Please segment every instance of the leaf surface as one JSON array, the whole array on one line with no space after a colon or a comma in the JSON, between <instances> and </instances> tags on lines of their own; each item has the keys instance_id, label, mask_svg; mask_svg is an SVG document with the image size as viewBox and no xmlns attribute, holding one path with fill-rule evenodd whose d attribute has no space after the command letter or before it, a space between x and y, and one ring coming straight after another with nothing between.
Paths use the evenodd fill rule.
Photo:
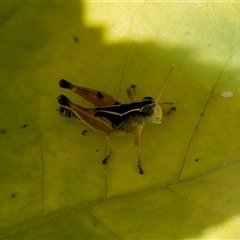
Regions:
<instances>
[{"instance_id":1,"label":"leaf surface","mask_svg":"<svg viewBox=\"0 0 240 240\"><path fill-rule=\"evenodd\" d=\"M239 3L220 3L190 2L181 3L159 2L89 2L84 3L28 2L16 3L2 2L0 11L1 53L1 127L0 131L1 157L0 177L1 181L0 238L49 239L125 239L136 238L183 239L240 238L239 209L240 194L239 125L240 82L239 77L240 57ZM108 92L122 102L129 102L125 90L132 84L137 85L137 97L141 99L146 96L157 97L167 74L172 64L176 65L161 96L161 102L173 102L178 111L164 117L161 125L146 123L141 137L141 149L142 165L145 172L143 176L138 174L132 135L122 138L112 138L113 155L107 166L101 164L106 148L105 137L88 129L84 124L61 118L56 112L58 95L63 93L73 101L83 106L93 107L88 103L71 92L58 87L58 80L64 78L76 84ZM87 129L86 136L80 133Z\"/></svg>"}]
</instances>

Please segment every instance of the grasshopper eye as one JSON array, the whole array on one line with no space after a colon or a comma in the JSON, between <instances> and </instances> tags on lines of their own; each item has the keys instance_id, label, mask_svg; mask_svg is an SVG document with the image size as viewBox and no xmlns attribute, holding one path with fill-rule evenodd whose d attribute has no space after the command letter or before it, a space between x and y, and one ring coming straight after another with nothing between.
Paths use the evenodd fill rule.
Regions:
<instances>
[{"instance_id":1,"label":"grasshopper eye","mask_svg":"<svg viewBox=\"0 0 240 240\"><path fill-rule=\"evenodd\" d=\"M145 97L144 97L142 101L142 106L140 110L140 112L141 112L146 116L151 116L153 114L155 105L156 105L153 98L149 96Z\"/></svg>"},{"instance_id":2,"label":"grasshopper eye","mask_svg":"<svg viewBox=\"0 0 240 240\"><path fill-rule=\"evenodd\" d=\"M146 106L142 107L141 112L146 116L151 116L154 112L155 103L151 103L153 104L149 104Z\"/></svg>"}]
</instances>

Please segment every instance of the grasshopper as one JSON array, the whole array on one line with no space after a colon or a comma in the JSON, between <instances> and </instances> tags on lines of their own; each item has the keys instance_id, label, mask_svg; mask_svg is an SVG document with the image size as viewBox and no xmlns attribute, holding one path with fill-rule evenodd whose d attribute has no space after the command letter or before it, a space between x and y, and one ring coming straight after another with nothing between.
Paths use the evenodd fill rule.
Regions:
<instances>
[{"instance_id":1,"label":"grasshopper","mask_svg":"<svg viewBox=\"0 0 240 240\"><path fill-rule=\"evenodd\" d=\"M69 89L88 101L93 104L96 108L85 108L72 102L64 95L60 95L58 98L59 107L57 110L61 116L83 122L90 128L106 135L107 141L107 156L103 159L103 164L107 163L113 152L110 143L109 136L123 136L135 132L134 139L134 144L136 151L139 173L143 174L144 172L141 165L140 146L139 148L141 134L145 121L152 123L160 124L162 119L163 114L167 115L173 110L177 110L173 106L168 112L163 108L162 104L174 104L169 102L161 103L158 102L162 93L168 77L174 66L172 66L165 79L158 98L155 100L151 97L144 97L143 100L138 101L135 97L135 90L136 86L134 85L127 89L127 94L131 102L129 103L122 104L116 99L107 93L97 90L75 85L63 79L59 80L59 87Z\"/></svg>"}]
</instances>

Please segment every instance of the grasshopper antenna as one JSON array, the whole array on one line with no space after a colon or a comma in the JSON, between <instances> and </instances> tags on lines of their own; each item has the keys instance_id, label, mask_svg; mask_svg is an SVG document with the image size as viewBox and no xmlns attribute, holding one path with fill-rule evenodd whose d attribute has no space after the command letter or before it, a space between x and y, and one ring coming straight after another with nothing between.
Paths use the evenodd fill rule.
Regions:
<instances>
[{"instance_id":1,"label":"grasshopper antenna","mask_svg":"<svg viewBox=\"0 0 240 240\"><path fill-rule=\"evenodd\" d=\"M157 97L156 102L159 102L160 97L166 84L168 78L170 74L175 66L176 65L172 65L172 66L169 71L165 79L160 92L158 98Z\"/></svg>"}]
</instances>

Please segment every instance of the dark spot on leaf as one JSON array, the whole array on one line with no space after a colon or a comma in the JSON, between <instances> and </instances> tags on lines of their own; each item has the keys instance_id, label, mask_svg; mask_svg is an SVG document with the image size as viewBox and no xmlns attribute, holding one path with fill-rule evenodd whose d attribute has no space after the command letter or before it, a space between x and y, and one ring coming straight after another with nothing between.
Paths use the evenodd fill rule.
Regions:
<instances>
[{"instance_id":1,"label":"dark spot on leaf","mask_svg":"<svg viewBox=\"0 0 240 240\"><path fill-rule=\"evenodd\" d=\"M2 129L0 132L2 134L4 134L8 131L6 129Z\"/></svg>"},{"instance_id":2,"label":"dark spot on leaf","mask_svg":"<svg viewBox=\"0 0 240 240\"><path fill-rule=\"evenodd\" d=\"M12 198L16 198L16 194L12 194L11 196Z\"/></svg>"},{"instance_id":3,"label":"dark spot on leaf","mask_svg":"<svg viewBox=\"0 0 240 240\"><path fill-rule=\"evenodd\" d=\"M79 42L79 38L77 36L73 36L74 40L74 42L78 43Z\"/></svg>"},{"instance_id":4,"label":"dark spot on leaf","mask_svg":"<svg viewBox=\"0 0 240 240\"><path fill-rule=\"evenodd\" d=\"M198 162L199 160L199 158L195 159L195 162Z\"/></svg>"},{"instance_id":5,"label":"dark spot on leaf","mask_svg":"<svg viewBox=\"0 0 240 240\"><path fill-rule=\"evenodd\" d=\"M98 149L96 149L96 152L98 152Z\"/></svg>"},{"instance_id":6,"label":"dark spot on leaf","mask_svg":"<svg viewBox=\"0 0 240 240\"><path fill-rule=\"evenodd\" d=\"M23 126L18 129L21 129L25 128L30 124L24 124Z\"/></svg>"}]
</instances>

